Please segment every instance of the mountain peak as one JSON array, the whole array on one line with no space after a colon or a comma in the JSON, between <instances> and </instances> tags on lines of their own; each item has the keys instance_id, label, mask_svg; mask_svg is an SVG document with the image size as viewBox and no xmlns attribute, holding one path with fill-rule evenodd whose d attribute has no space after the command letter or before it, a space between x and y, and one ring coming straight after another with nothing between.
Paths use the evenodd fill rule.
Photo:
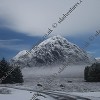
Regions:
<instances>
[{"instance_id":1,"label":"mountain peak","mask_svg":"<svg viewBox=\"0 0 100 100\"><path fill-rule=\"evenodd\" d=\"M87 63L91 63L91 59L85 51L84 51L76 45L70 42L65 38L59 35L51 37L46 40L45 40L38 45L37 45L35 49L32 49L28 55L27 56L23 56L28 52L26 51L22 52L24 51L22 51L15 56L14 59L15 57L15 61L16 63L18 59L18 63L20 63L27 67L27 65L31 67L34 66L41 66L55 64L61 64L63 62L67 62L71 64L78 64Z\"/></svg>"},{"instance_id":2,"label":"mountain peak","mask_svg":"<svg viewBox=\"0 0 100 100\"><path fill-rule=\"evenodd\" d=\"M60 35L56 35L52 37L51 38L51 39L55 40L62 39L66 39Z\"/></svg>"},{"instance_id":3,"label":"mountain peak","mask_svg":"<svg viewBox=\"0 0 100 100\"><path fill-rule=\"evenodd\" d=\"M48 45L53 45L51 46L56 45L60 45L58 44L62 45L66 43L70 44L69 43L71 42L66 41L68 40L63 37L59 35L57 35L52 37L51 37L45 40L38 45L39 48L39 46Z\"/></svg>"}]
</instances>

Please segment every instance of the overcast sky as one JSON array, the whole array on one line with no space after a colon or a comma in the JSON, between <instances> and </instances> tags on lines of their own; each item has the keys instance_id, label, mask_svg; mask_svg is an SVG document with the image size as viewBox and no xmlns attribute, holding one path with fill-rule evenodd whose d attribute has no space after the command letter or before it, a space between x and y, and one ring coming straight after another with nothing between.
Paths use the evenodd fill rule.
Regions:
<instances>
[{"instance_id":1,"label":"overcast sky","mask_svg":"<svg viewBox=\"0 0 100 100\"><path fill-rule=\"evenodd\" d=\"M47 33L49 27L50 28L51 28L53 23L57 23L60 17L61 19L62 15L68 12L70 8L78 2L81 2L78 0L0 0L0 51L1 57L6 56L6 58L10 58L13 56L18 52L21 50L26 49L30 49L35 42L39 39L45 34ZM57 26L50 35L51 36L59 34L60 35L65 37L70 40L70 41L75 43L80 46L82 46L85 40L86 42L87 40L87 38L92 35L94 35L97 30L100 30L100 0L82 0L82 3L79 5L77 7L62 23L57 25ZM86 50L91 53L96 57L98 57L100 56L99 51L100 53L100 47L99 43L100 41L98 36L94 41L91 42L91 46Z\"/></svg>"}]
</instances>

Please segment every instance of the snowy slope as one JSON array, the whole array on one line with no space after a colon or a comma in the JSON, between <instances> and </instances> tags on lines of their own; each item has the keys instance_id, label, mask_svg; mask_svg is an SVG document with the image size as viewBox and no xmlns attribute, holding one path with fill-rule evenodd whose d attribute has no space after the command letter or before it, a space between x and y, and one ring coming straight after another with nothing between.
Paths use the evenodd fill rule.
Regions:
<instances>
[{"instance_id":1,"label":"snowy slope","mask_svg":"<svg viewBox=\"0 0 100 100\"><path fill-rule=\"evenodd\" d=\"M16 62L25 67L40 66L49 65L56 64L60 64L64 62L66 62L72 64L78 64L91 63L91 61L95 62L94 57L92 60L91 57L89 57L87 53L81 49L76 45L70 42L64 38L58 35L56 36L54 36L44 41L38 45L30 51L29 51L28 55L25 51L24 54L22 51L15 56L12 60L14 61L12 62Z\"/></svg>"},{"instance_id":2,"label":"snowy slope","mask_svg":"<svg viewBox=\"0 0 100 100\"><path fill-rule=\"evenodd\" d=\"M99 64L100 62L100 57L96 58L96 60Z\"/></svg>"},{"instance_id":3,"label":"snowy slope","mask_svg":"<svg viewBox=\"0 0 100 100\"><path fill-rule=\"evenodd\" d=\"M27 53L29 51L26 50L22 50L24 51L20 51L14 58L13 56L13 60L17 60L21 58L19 57L21 57Z\"/></svg>"}]
</instances>

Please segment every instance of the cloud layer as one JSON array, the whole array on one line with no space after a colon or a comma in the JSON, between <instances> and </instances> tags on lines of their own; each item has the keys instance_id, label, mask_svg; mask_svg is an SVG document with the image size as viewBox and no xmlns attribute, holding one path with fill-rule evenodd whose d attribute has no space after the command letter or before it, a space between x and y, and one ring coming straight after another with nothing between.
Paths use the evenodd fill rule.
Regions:
<instances>
[{"instance_id":1,"label":"cloud layer","mask_svg":"<svg viewBox=\"0 0 100 100\"><path fill-rule=\"evenodd\" d=\"M9 50L19 51L25 49L25 48L29 48L29 46L28 45L19 43L19 42L23 40L17 39L10 39L8 40L0 40L0 48L4 49L2 48Z\"/></svg>"},{"instance_id":2,"label":"cloud layer","mask_svg":"<svg viewBox=\"0 0 100 100\"><path fill-rule=\"evenodd\" d=\"M48 28L51 28L52 24L57 22L62 15L63 14L67 13L70 8L71 7L76 3L80 1L78 0L58 0L42 0L44 1L36 0L0 0L0 20L2 20L3 21L0 27L6 27L18 32L33 36L40 36L47 33ZM76 34L92 32L98 30L100 26L100 5L100 0L86 0L88 1L83 0L82 4L78 6L64 22L57 26L57 27L53 32L52 34L71 35L76 35Z\"/></svg>"}]
</instances>

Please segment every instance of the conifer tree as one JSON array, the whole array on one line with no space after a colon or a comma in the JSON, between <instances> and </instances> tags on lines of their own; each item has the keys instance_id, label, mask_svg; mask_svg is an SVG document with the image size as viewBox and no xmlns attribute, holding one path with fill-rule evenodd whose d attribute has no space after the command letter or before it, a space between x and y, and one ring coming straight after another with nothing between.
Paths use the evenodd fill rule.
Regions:
<instances>
[{"instance_id":1,"label":"conifer tree","mask_svg":"<svg viewBox=\"0 0 100 100\"><path fill-rule=\"evenodd\" d=\"M23 82L23 78L20 68L17 66L18 67L14 66L10 66L10 64L3 58L0 62L0 79L2 79L2 77L6 77L1 81L2 84L13 83L22 83Z\"/></svg>"}]
</instances>

